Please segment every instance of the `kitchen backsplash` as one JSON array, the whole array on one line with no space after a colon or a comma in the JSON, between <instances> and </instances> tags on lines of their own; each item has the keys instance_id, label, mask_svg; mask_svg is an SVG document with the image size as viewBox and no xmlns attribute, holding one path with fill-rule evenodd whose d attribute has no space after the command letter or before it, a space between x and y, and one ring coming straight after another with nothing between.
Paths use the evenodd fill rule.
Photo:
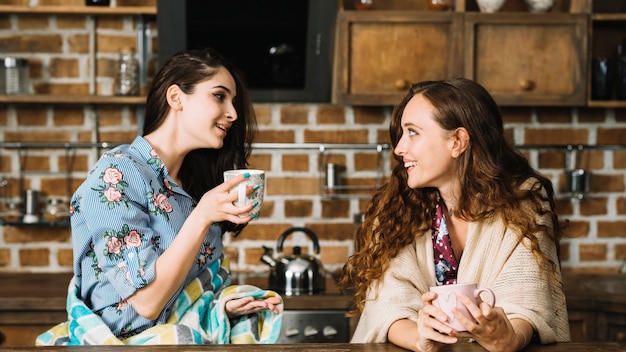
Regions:
<instances>
[{"instance_id":1,"label":"kitchen backsplash","mask_svg":"<svg viewBox=\"0 0 626 352\"><path fill-rule=\"evenodd\" d=\"M250 224L237 238L225 237L226 248L234 270L262 272L269 270L260 260L263 245L273 247L281 233L294 226L304 226L313 230L320 239L320 259L327 270L338 271L352 251L356 215L364 211L370 190L390 171L390 149L377 150L376 145L387 143L390 108L341 107L330 104L256 104L260 132L255 143L277 143L302 144L303 148L260 148L255 150L250 166L267 171L267 191L260 219ZM540 149L531 146L546 145L626 145L626 109L539 107L503 108L507 134L516 145L522 145L532 164L552 179L558 192L558 210L563 221L569 221L569 226L561 247L562 265L566 270L587 271L617 271L626 257L626 150L598 149L583 150L577 158L580 166L591 172L590 190L583 200L575 202L565 190L564 172L569 154L566 150ZM33 89L39 93L87 94L93 84L87 77L90 71L89 44L93 39L97 48L95 91L101 95L112 95L113 63L119 48L135 44L135 27L132 16L105 16L97 18L94 33L84 15L28 15L6 15L0 18L0 52L29 59ZM139 106L91 105L3 104L0 108L0 142L23 142L128 143L136 137L142 111ZM63 148L0 148L0 179L7 179L7 186L0 190L2 201L19 197L19 190L29 188L41 191L42 198L59 197L67 199L103 150L96 148ZM67 227L27 226L1 226L0 231L0 271L17 272L60 272L72 270L72 251L70 231ZM340 165L340 183L348 188L334 197L327 197L322 189L324 165L330 162ZM297 244L310 253L313 247L303 234L295 234L285 242L284 252L289 253ZM153 73L156 54L154 29L151 24L148 68ZM354 144L371 146L363 149L320 149L319 145ZM20 36L29 42L28 48L13 45Z\"/></svg>"}]
</instances>

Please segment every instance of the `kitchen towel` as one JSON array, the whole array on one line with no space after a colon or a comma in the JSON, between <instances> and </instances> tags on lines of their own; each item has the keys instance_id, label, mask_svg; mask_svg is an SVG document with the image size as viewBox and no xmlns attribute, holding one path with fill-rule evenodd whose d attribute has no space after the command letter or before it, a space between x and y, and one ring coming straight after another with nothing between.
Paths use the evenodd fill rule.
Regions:
<instances>
[{"instance_id":1,"label":"kitchen towel","mask_svg":"<svg viewBox=\"0 0 626 352\"><path fill-rule=\"evenodd\" d=\"M174 311L166 324L155 326L129 338L121 340L115 336L101 318L97 315L79 298L74 279L71 280L68 291L67 307L69 320L55 326L37 337L36 346L53 345L117 345L200 344L249 344L258 343L262 344L275 343L279 338L282 321L283 303L278 305L279 315L268 310L232 319L227 317L224 305L229 300L245 297L266 298L279 295L275 292L260 289L249 285L234 285L226 287L216 293L212 291L204 291L201 280L197 277L187 285L174 306Z\"/></svg>"}]
</instances>

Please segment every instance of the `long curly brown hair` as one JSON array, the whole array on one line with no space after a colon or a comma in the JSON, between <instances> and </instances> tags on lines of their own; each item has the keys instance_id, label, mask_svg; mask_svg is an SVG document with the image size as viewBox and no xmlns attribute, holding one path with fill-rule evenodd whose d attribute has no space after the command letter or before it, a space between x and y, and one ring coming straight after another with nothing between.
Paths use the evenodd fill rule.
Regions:
<instances>
[{"instance_id":1,"label":"long curly brown hair","mask_svg":"<svg viewBox=\"0 0 626 352\"><path fill-rule=\"evenodd\" d=\"M477 83L468 79L458 78L449 80L424 82L413 85L404 99L393 109L390 125L391 146L396 147L402 135L401 119L406 106L414 95L420 94L433 105L435 112L433 118L444 129L450 131L463 127L468 131L470 138L469 146L459 158L455 173L460 182L462 191L456 207L460 210L459 216L466 221L477 221L499 215L519 236L528 238L531 249L541 267L554 273L559 265L540 249L538 239L533 235L540 231L548 235L558 248L561 232L555 208L553 187L550 181L532 168L525 157L511 146L504 136L502 117L497 105L489 93ZM434 188L410 189L407 184L407 172L401 157L394 155L396 162L389 179L374 192L362 223L357 230L355 240L355 252L346 263L339 283L343 290L354 293L355 303L351 315L358 315L364 307L367 292L373 282L379 279L388 268L389 262L406 246L413 242L416 234L425 233L431 228L432 214L437 198L438 190ZM537 222L537 216L547 214L552 218L551 228ZM538 181L529 189L520 187L524 182L533 178ZM532 203L531 207L521 205Z\"/></svg>"}]
</instances>

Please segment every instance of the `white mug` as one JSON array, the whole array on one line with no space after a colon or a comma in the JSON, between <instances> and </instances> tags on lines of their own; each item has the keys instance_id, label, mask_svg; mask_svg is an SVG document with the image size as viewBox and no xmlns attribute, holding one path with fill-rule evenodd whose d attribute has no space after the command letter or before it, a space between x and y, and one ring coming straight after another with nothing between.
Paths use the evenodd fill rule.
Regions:
<instances>
[{"instance_id":1,"label":"white mug","mask_svg":"<svg viewBox=\"0 0 626 352\"><path fill-rule=\"evenodd\" d=\"M265 190L265 173L263 170L247 169L237 169L235 170L228 170L224 172L224 181L226 181L241 174L248 173L251 175L250 176L233 188L230 192L237 192L238 196L238 200L234 202L235 206L248 206L246 205L257 203L257 205L253 208L249 214L251 216L256 215L254 219L258 219L263 201ZM257 187L250 194L246 195L246 189L248 186Z\"/></svg>"}]
</instances>

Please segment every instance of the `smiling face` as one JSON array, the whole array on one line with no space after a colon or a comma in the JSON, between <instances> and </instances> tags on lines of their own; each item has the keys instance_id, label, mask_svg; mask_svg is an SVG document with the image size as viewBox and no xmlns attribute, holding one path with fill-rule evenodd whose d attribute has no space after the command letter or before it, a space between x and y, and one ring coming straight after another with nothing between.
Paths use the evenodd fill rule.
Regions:
<instances>
[{"instance_id":1,"label":"smiling face","mask_svg":"<svg viewBox=\"0 0 626 352\"><path fill-rule=\"evenodd\" d=\"M447 188L454 182L453 174L455 162L453 155L454 142L453 133L445 130L433 119L435 108L419 93L409 101L404 110L401 119L402 134L394 150L395 155L401 156L408 174L407 183L410 188L417 188L434 187L440 189Z\"/></svg>"},{"instance_id":2,"label":"smiling face","mask_svg":"<svg viewBox=\"0 0 626 352\"><path fill-rule=\"evenodd\" d=\"M180 112L185 136L185 143L190 143L191 149L204 148L217 149L222 148L229 129L238 118L234 103L236 91L236 84L229 71L220 67L215 74L208 80L198 83L191 94L180 94L180 104L182 108Z\"/></svg>"}]
</instances>

